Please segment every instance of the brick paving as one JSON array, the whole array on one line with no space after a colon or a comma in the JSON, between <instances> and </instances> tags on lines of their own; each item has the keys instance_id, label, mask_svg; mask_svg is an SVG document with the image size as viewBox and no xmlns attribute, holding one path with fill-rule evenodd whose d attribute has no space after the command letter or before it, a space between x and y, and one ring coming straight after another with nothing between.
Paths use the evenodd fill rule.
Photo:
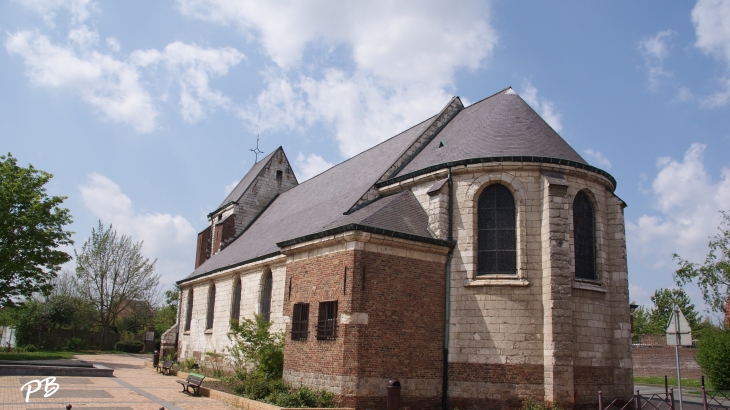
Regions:
<instances>
[{"instance_id":1,"label":"brick paving","mask_svg":"<svg viewBox=\"0 0 730 410\"><path fill-rule=\"evenodd\" d=\"M49 397L44 398L44 388L30 395L29 402L25 402L25 390L21 392L20 387L32 380L45 378L45 376L34 377L24 376L0 376L0 410L39 410L64 409L67 404L72 404L74 409L95 410L157 410L161 407L171 410L191 410L195 409L232 410L237 408L209 398L191 396L181 392L181 386L176 383L177 377L161 375L145 365L145 361L151 361L150 356L112 355L80 355L76 357L92 363L105 365L114 369L114 377L58 377L56 381L60 388Z\"/></svg>"}]
</instances>

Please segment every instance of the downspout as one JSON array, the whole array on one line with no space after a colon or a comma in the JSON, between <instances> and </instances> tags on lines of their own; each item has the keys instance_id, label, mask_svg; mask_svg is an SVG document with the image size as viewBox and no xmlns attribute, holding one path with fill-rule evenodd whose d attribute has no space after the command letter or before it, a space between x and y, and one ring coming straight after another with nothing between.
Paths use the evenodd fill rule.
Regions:
<instances>
[{"instance_id":1,"label":"downspout","mask_svg":"<svg viewBox=\"0 0 730 410\"><path fill-rule=\"evenodd\" d=\"M447 257L445 268L445 308L443 358L442 389L442 410L448 410L448 365L449 345L450 311L450 293L451 271L451 264L454 247L452 246L449 250ZM453 184L451 172L451 166L448 169L448 234L448 241L453 245L454 238L453 237Z\"/></svg>"}]
</instances>

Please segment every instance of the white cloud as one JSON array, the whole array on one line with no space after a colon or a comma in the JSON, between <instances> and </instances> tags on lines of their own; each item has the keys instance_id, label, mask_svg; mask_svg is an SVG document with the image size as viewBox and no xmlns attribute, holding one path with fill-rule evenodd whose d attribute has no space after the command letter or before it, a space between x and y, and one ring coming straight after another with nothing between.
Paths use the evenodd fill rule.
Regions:
<instances>
[{"instance_id":1,"label":"white cloud","mask_svg":"<svg viewBox=\"0 0 730 410\"><path fill-rule=\"evenodd\" d=\"M131 58L134 63L139 66L146 66L158 63L164 63L169 71L173 73L181 88L181 94L179 102L183 119L190 123L195 123L205 116L206 110L211 111L218 109L230 109L232 105L231 100L220 92L212 90L209 83L212 76L225 76L230 68L238 64L245 56L237 50L231 47L215 48L203 48L193 44L187 44L180 42L175 42L167 45L162 52L155 50L138 50L132 53Z\"/></svg>"},{"instance_id":2,"label":"white cloud","mask_svg":"<svg viewBox=\"0 0 730 410\"><path fill-rule=\"evenodd\" d=\"M121 48L121 46L117 39L114 37L110 37L106 39L106 42L110 49L115 52L119 52Z\"/></svg>"},{"instance_id":3,"label":"white cloud","mask_svg":"<svg viewBox=\"0 0 730 410\"><path fill-rule=\"evenodd\" d=\"M730 210L730 169L726 168L722 170L719 180L715 181L708 173L703 164L703 153L705 145L694 142L680 161L665 157L656 160L659 171L652 183L651 191L655 208L659 215L643 215L635 222L627 221L626 226L630 250L655 268L676 266L672 259L672 254L677 253L686 259L698 262L703 261L706 254L709 237L715 235L719 220L719 210Z\"/></svg>"},{"instance_id":4,"label":"white cloud","mask_svg":"<svg viewBox=\"0 0 730 410\"><path fill-rule=\"evenodd\" d=\"M556 132L560 132L562 129L562 116L556 110L554 103L538 96L538 91L528 80L524 80L522 86L523 90L520 95L531 107L537 111L540 115Z\"/></svg>"},{"instance_id":5,"label":"white cloud","mask_svg":"<svg viewBox=\"0 0 730 410\"><path fill-rule=\"evenodd\" d=\"M155 119L157 115L150 96L140 84L138 71L133 65L87 48L95 42L95 33L89 31L84 25L70 32L71 45L61 46L52 44L48 37L28 31L22 31L11 34L5 44L7 52L21 56L25 62L27 76L35 85L56 88L68 88L74 91L111 121L130 124L138 133L152 132L155 128Z\"/></svg>"},{"instance_id":6,"label":"white cloud","mask_svg":"<svg viewBox=\"0 0 730 410\"><path fill-rule=\"evenodd\" d=\"M103 175L92 173L88 178L87 183L79 187L84 205L92 214L106 225L111 223L120 234L128 235L135 241L145 241L142 250L144 255L152 259L158 258L157 272L161 274L163 282L170 286L183 273L191 271L193 267L191 257L195 244L195 231L191 224L182 216L158 213L142 213L136 210L131 199L123 193L118 185Z\"/></svg>"},{"instance_id":7,"label":"white cloud","mask_svg":"<svg viewBox=\"0 0 730 410\"><path fill-rule=\"evenodd\" d=\"M14 0L27 8L41 15L48 26L54 26L54 22L57 12L64 9L70 14L72 24L78 24L83 22L89 18L91 11L95 8L95 4L90 0Z\"/></svg>"},{"instance_id":8,"label":"white cloud","mask_svg":"<svg viewBox=\"0 0 730 410\"><path fill-rule=\"evenodd\" d=\"M590 161L602 168L609 169L611 168L611 163L601 152L590 149L587 149L583 152L592 160Z\"/></svg>"},{"instance_id":9,"label":"white cloud","mask_svg":"<svg viewBox=\"0 0 730 410\"><path fill-rule=\"evenodd\" d=\"M351 156L438 112L450 100L456 69L477 69L491 53L497 42L497 37L489 22L488 3L473 1L460 3L460 7L444 7L442 2L431 1L347 3L328 1L241 2L232 0L177 0L183 14L221 25L235 26L260 44L278 68L264 73L267 86L256 102L241 111L241 117L256 131L272 128L304 129L317 121L333 127L342 155ZM345 70L327 64L332 53L347 55L351 60L351 67Z\"/></svg>"},{"instance_id":10,"label":"white cloud","mask_svg":"<svg viewBox=\"0 0 730 410\"><path fill-rule=\"evenodd\" d=\"M631 302L635 302L640 305L647 307L651 306L652 304L650 297L654 294L650 292L642 287L637 285L629 284L629 294Z\"/></svg>"},{"instance_id":11,"label":"white cloud","mask_svg":"<svg viewBox=\"0 0 730 410\"><path fill-rule=\"evenodd\" d=\"M698 0L691 14L697 38L695 45L705 53L713 56L727 64L727 69L730 75L730 0ZM730 98L730 78L721 78L720 90L703 100L703 106L712 108L726 104Z\"/></svg>"},{"instance_id":12,"label":"white cloud","mask_svg":"<svg viewBox=\"0 0 730 410\"><path fill-rule=\"evenodd\" d=\"M231 193L236 186L237 186L240 181L236 180L234 180L229 184L224 187L224 196L226 196Z\"/></svg>"},{"instance_id":13,"label":"white cloud","mask_svg":"<svg viewBox=\"0 0 730 410\"><path fill-rule=\"evenodd\" d=\"M297 179L300 183L311 178L332 167L334 164L328 162L318 155L313 153L306 156L300 152L295 161Z\"/></svg>"},{"instance_id":14,"label":"white cloud","mask_svg":"<svg viewBox=\"0 0 730 410\"><path fill-rule=\"evenodd\" d=\"M647 73L650 89L656 90L662 77L667 77L672 75L664 69L664 61L669 55L669 50L670 46L668 42L671 37L675 35L675 32L671 30L659 31L655 36L642 39L639 44L638 48L644 58L645 66Z\"/></svg>"}]
</instances>

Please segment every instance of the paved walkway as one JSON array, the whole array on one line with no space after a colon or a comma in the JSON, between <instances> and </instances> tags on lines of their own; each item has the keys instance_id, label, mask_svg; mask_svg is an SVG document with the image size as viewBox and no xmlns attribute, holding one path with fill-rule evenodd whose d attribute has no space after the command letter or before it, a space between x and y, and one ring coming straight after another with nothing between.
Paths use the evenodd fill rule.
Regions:
<instances>
[{"instance_id":1,"label":"paved walkway","mask_svg":"<svg viewBox=\"0 0 730 410\"><path fill-rule=\"evenodd\" d=\"M161 407L170 410L191 410L196 409L233 410L238 408L204 397L194 397L181 392L181 385L176 383L177 377L158 374L151 368L145 366L145 361L151 361L151 356L120 355L80 355L76 357L94 364L100 364L114 369L114 377L58 377L56 382L59 386L58 390L49 397L44 398L44 387L31 394L26 404L26 389L21 392L20 387L34 379L41 379L45 377L11 376L0 376L0 410L63 410L68 403L72 404L74 409L95 410L157 410ZM37 383L30 383L34 388Z\"/></svg>"}]
</instances>

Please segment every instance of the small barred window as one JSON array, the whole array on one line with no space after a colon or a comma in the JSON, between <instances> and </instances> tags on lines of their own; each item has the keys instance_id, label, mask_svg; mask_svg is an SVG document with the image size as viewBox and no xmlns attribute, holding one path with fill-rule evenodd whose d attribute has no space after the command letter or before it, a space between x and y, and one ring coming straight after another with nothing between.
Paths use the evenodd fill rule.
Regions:
<instances>
[{"instance_id":1,"label":"small barred window","mask_svg":"<svg viewBox=\"0 0 730 410\"><path fill-rule=\"evenodd\" d=\"M291 340L306 340L308 332L309 304L301 303L294 304L293 314Z\"/></svg>"},{"instance_id":2,"label":"small barred window","mask_svg":"<svg viewBox=\"0 0 730 410\"><path fill-rule=\"evenodd\" d=\"M586 279L593 280L597 279L595 267L595 219L593 207L589 198L582 190L575 196L573 206L574 242L575 264L575 277L581 279Z\"/></svg>"},{"instance_id":3,"label":"small barred window","mask_svg":"<svg viewBox=\"0 0 730 410\"><path fill-rule=\"evenodd\" d=\"M319 302L319 310L317 328L317 340L332 340L336 339L337 333L337 313L338 301L331 301L329 302Z\"/></svg>"},{"instance_id":4,"label":"small barred window","mask_svg":"<svg viewBox=\"0 0 730 410\"><path fill-rule=\"evenodd\" d=\"M496 274L513 274L517 273L516 254L516 211L514 198L510 190L503 185L495 184L486 188L481 194L478 201L478 233L477 244L478 248L477 263L477 275Z\"/></svg>"}]
</instances>

